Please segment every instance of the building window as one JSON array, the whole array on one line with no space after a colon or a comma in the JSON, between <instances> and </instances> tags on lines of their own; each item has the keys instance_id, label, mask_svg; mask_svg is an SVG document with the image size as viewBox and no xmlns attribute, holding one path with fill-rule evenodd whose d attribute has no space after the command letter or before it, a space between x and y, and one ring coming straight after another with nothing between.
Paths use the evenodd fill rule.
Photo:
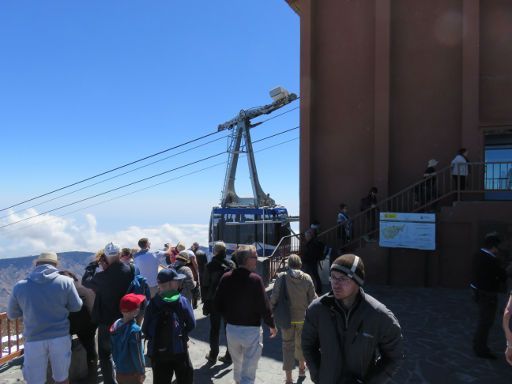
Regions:
<instances>
[{"instance_id":1,"label":"building window","mask_svg":"<svg viewBox=\"0 0 512 384\"><path fill-rule=\"evenodd\" d=\"M512 135L488 135L485 139L485 162L487 163L485 173L486 200L512 200Z\"/></svg>"}]
</instances>

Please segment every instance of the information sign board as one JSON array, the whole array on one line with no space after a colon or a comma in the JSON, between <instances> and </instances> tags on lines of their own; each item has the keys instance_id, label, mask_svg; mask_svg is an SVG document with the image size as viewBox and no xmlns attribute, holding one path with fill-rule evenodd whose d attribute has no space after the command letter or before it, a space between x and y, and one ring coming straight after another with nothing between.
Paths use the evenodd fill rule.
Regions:
<instances>
[{"instance_id":1,"label":"information sign board","mask_svg":"<svg viewBox=\"0 0 512 384\"><path fill-rule=\"evenodd\" d=\"M435 214L427 213L409 213L387 212L380 212L380 229L379 244L381 247L400 248L407 248L425 250L435 250L436 243L435 238L435 225L436 219Z\"/></svg>"}]
</instances>

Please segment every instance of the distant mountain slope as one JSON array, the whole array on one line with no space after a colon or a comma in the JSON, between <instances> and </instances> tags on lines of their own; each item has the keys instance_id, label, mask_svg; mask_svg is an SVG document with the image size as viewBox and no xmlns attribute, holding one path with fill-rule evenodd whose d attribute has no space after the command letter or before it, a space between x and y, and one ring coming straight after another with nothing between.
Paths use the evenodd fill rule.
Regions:
<instances>
[{"instance_id":1,"label":"distant mountain slope","mask_svg":"<svg viewBox=\"0 0 512 384\"><path fill-rule=\"evenodd\" d=\"M27 256L18 258L0 259L0 312L4 312L7 306L8 298L16 282L25 278L30 271L34 268L34 262L37 256ZM79 276L83 274L85 266L91 261L94 254L90 252L63 252L58 254L60 264L58 269L65 269L71 271Z\"/></svg>"}]
</instances>

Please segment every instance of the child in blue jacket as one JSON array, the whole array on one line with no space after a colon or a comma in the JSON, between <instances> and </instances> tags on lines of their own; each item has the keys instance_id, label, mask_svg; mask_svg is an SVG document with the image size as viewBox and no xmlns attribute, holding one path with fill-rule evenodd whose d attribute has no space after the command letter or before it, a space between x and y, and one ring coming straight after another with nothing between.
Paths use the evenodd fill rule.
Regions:
<instances>
[{"instance_id":1,"label":"child in blue jacket","mask_svg":"<svg viewBox=\"0 0 512 384\"><path fill-rule=\"evenodd\" d=\"M112 348L112 354L116 369L116 377L118 384L126 384L143 383L145 378L145 369L143 353L143 347L141 335L141 327L136 323L135 319L139 313L141 304L146 300L146 296L131 293L123 296L120 302L120 310L123 317L115 321L110 328Z\"/></svg>"}]
</instances>

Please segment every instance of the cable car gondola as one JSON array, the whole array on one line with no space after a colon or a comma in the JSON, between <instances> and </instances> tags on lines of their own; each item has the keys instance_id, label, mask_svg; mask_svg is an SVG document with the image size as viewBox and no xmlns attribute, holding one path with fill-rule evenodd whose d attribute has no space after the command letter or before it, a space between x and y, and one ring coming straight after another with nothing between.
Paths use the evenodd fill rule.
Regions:
<instances>
[{"instance_id":1,"label":"cable car gondola","mask_svg":"<svg viewBox=\"0 0 512 384\"><path fill-rule=\"evenodd\" d=\"M259 256L267 256L271 255L281 238L290 234L290 225L288 219L288 214L285 207L276 206L271 208L245 208L241 207L235 208L229 207L225 208L219 207L212 208L209 230L210 236L210 248L217 239L224 241L228 249L228 254L232 253L239 244L251 244L255 245Z\"/></svg>"}]
</instances>

